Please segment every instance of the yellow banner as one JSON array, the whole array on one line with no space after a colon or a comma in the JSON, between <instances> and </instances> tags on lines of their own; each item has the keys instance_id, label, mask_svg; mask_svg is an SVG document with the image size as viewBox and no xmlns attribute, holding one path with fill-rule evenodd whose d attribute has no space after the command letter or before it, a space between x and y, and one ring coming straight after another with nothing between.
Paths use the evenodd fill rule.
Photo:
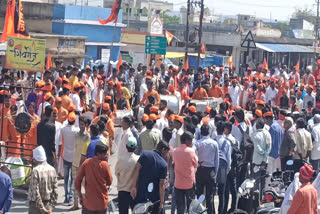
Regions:
<instances>
[{"instance_id":1,"label":"yellow banner","mask_svg":"<svg viewBox=\"0 0 320 214\"><path fill-rule=\"evenodd\" d=\"M28 71L40 72L44 71L45 60L45 56L46 40L38 39L32 39L13 37L8 37L7 43L6 62L6 68L11 69L16 69Z\"/></svg>"}]
</instances>

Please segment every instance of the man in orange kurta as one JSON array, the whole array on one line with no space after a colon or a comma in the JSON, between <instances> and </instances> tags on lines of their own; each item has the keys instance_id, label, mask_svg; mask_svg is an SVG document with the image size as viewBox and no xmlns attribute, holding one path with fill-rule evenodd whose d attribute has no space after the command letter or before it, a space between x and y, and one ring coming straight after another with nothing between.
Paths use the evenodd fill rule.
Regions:
<instances>
[{"instance_id":1,"label":"man in orange kurta","mask_svg":"<svg viewBox=\"0 0 320 214\"><path fill-rule=\"evenodd\" d=\"M110 109L110 105L108 103L104 103L102 107L102 110L101 115L105 116L108 119L106 123L106 128L109 135L109 147L110 149L112 145L112 141L114 140L115 133L115 130L113 120L109 117L108 117ZM101 116L97 116L93 119L92 124L97 124Z\"/></svg>"},{"instance_id":2,"label":"man in orange kurta","mask_svg":"<svg viewBox=\"0 0 320 214\"><path fill-rule=\"evenodd\" d=\"M63 84L63 95L61 99L62 99L62 106L64 109L68 109L68 108L72 103L73 105L73 103L70 97L69 96L71 88L70 86L65 84L64 86Z\"/></svg>"},{"instance_id":3,"label":"man in orange kurta","mask_svg":"<svg viewBox=\"0 0 320 214\"><path fill-rule=\"evenodd\" d=\"M201 87L201 84L199 84L199 87L195 90L193 94L192 99L201 100L205 99L203 98L208 98L208 95L205 89Z\"/></svg>"},{"instance_id":4,"label":"man in orange kurta","mask_svg":"<svg viewBox=\"0 0 320 214\"><path fill-rule=\"evenodd\" d=\"M224 94L224 93L221 87L218 85L219 81L216 77L212 82L212 86L209 90L208 95L209 97L220 98L220 97L222 98Z\"/></svg>"},{"instance_id":5,"label":"man in orange kurta","mask_svg":"<svg viewBox=\"0 0 320 214\"><path fill-rule=\"evenodd\" d=\"M61 97L57 97L55 100L55 106L58 110L57 117L57 121L61 123L62 123L67 119L68 115L68 111L64 108L62 106L62 99Z\"/></svg>"},{"instance_id":6,"label":"man in orange kurta","mask_svg":"<svg viewBox=\"0 0 320 214\"><path fill-rule=\"evenodd\" d=\"M152 89L153 84L152 80L147 80L146 85L147 83L147 89L148 89L144 94L142 99L140 103L141 106L146 106L150 104L149 101L148 97L150 96L154 96L155 98L155 105L158 105L160 102L160 97L157 91L156 91Z\"/></svg>"},{"instance_id":7,"label":"man in orange kurta","mask_svg":"<svg viewBox=\"0 0 320 214\"><path fill-rule=\"evenodd\" d=\"M17 132L16 128L15 127L15 120L17 111L17 107L16 106L12 106L10 107L11 115L12 116L10 116L7 128L8 136L7 147L8 145L8 157L20 157L21 151L21 134Z\"/></svg>"},{"instance_id":8,"label":"man in orange kurta","mask_svg":"<svg viewBox=\"0 0 320 214\"><path fill-rule=\"evenodd\" d=\"M10 115L11 115L10 106L10 100L9 96L5 95L4 96L4 104L0 105L0 116L3 117L3 121L0 121L0 126L1 130L0 131L2 135L1 141L7 141L8 139L8 133L7 129L9 121ZM0 95L2 93L3 96L3 91L0 91ZM2 111L3 109L3 113L2 115Z\"/></svg>"},{"instance_id":9,"label":"man in orange kurta","mask_svg":"<svg viewBox=\"0 0 320 214\"><path fill-rule=\"evenodd\" d=\"M305 84L303 85L311 85L315 87L316 84L315 77L311 74L312 70L312 66L307 66L306 71L306 72L303 77L302 82L303 83Z\"/></svg>"},{"instance_id":10,"label":"man in orange kurta","mask_svg":"<svg viewBox=\"0 0 320 214\"><path fill-rule=\"evenodd\" d=\"M314 172L311 165L306 164L300 168L299 180L302 184L293 197L293 199L291 203L291 206L288 211L288 214L316 214L318 213L317 202L317 191L314 186L310 183L310 181L314 173Z\"/></svg>"},{"instance_id":11,"label":"man in orange kurta","mask_svg":"<svg viewBox=\"0 0 320 214\"><path fill-rule=\"evenodd\" d=\"M28 133L26 133L24 137L25 146L26 150L24 150L24 156L29 160L31 160L33 155L32 150L36 148L37 146L37 126L40 121L40 119L37 114L34 113L35 109L35 105L34 103L30 103L28 107L28 112L31 119L31 127Z\"/></svg>"}]
</instances>

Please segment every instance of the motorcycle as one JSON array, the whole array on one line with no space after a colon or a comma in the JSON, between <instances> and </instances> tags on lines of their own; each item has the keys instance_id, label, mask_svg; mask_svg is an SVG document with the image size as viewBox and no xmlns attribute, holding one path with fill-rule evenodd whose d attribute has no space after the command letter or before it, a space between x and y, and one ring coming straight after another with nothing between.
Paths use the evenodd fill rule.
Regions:
<instances>
[{"instance_id":1,"label":"motorcycle","mask_svg":"<svg viewBox=\"0 0 320 214\"><path fill-rule=\"evenodd\" d=\"M278 171L273 173L271 179L271 184L263 190L263 197L262 202L261 209L266 210L271 210L274 208L280 208L285 197L285 194L286 190L291 183L293 179L294 173L294 171L290 169L293 164L293 160L288 160L286 164L288 170L287 170L283 172ZM268 207L268 209L265 208Z\"/></svg>"},{"instance_id":2,"label":"motorcycle","mask_svg":"<svg viewBox=\"0 0 320 214\"><path fill-rule=\"evenodd\" d=\"M238 194L237 207L237 208L247 212L249 214L254 214L259 206L259 198L260 194L258 188L255 188L256 184L256 179L250 178L244 181L239 188Z\"/></svg>"},{"instance_id":3,"label":"motorcycle","mask_svg":"<svg viewBox=\"0 0 320 214\"><path fill-rule=\"evenodd\" d=\"M159 201L152 202L148 200L147 202L136 204L133 209L133 214L147 214L151 213L155 205L156 205L161 202ZM147 188L148 188L148 192L151 193L153 190L153 183L150 183Z\"/></svg>"}]
</instances>

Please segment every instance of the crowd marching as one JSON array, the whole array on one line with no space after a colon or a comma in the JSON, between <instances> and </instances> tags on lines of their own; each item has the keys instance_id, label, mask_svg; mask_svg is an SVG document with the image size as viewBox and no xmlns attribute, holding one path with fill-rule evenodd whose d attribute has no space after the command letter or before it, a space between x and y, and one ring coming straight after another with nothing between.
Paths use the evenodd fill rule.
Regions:
<instances>
[{"instance_id":1,"label":"crowd marching","mask_svg":"<svg viewBox=\"0 0 320 214\"><path fill-rule=\"evenodd\" d=\"M266 171L270 173L286 169L287 160L294 160L294 172L300 172L300 180L303 184L298 193L294 197L293 204L287 213L313 213L317 202L317 193L309 183L314 171L320 171L320 84L320 59L315 69L309 65L302 77L296 67L288 68L284 65L275 65L269 71L259 64L254 68L248 67L243 76L236 75L234 68L212 66L204 68L196 68L185 66L181 63L176 67L161 64L150 68L141 64L135 69L128 63L124 63L117 68L106 68L102 65L96 66L87 66L81 70L76 66L65 66L58 60L53 68L44 72L41 78L32 73L20 71L16 73L6 69L1 70L0 88L1 141L5 142L7 157L21 157L33 162L34 166L29 183L29 213L51 213L57 201L57 179L64 179L65 203L72 206L70 210L78 210L82 205L82 213L106 213L108 202L108 190L113 181L112 174L116 176L120 214L127 214L134 205L148 200L159 201L154 208L153 213L163 212L165 202L171 201L171 213L185 214L193 197L205 194L205 203L209 214L217 212L221 214L232 213L236 208L237 189L246 178ZM11 183L9 176L0 171L0 214L8 212L13 199ZM31 119L31 129L22 136L16 129L15 119L22 112L27 112ZM176 113L168 107L168 101L160 98L162 94L176 96L181 106L180 112ZM196 100L205 100L214 98L221 100L217 108L208 105L203 113L197 109ZM130 109L134 112L121 118L121 123L116 124L117 112ZM108 160L111 155L117 155L117 160L114 173L110 170ZM120 126L121 135L116 142L115 129ZM217 210L215 207L214 198L217 193L219 201ZM153 192L148 192L148 183L154 183ZM143 109L143 114L140 119L139 109ZM267 177L262 186L269 182Z\"/></svg>"}]
</instances>

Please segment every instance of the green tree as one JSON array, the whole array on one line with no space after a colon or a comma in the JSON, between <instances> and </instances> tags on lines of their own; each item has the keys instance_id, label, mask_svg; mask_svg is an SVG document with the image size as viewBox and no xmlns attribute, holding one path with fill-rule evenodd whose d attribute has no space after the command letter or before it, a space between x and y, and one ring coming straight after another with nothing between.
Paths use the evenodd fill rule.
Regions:
<instances>
[{"instance_id":1,"label":"green tree","mask_svg":"<svg viewBox=\"0 0 320 214\"><path fill-rule=\"evenodd\" d=\"M142 10L142 16L148 16L148 10L145 6Z\"/></svg>"},{"instance_id":2,"label":"green tree","mask_svg":"<svg viewBox=\"0 0 320 214\"><path fill-rule=\"evenodd\" d=\"M207 6L204 10L204 15L206 16L210 16L211 14L211 12L209 8Z\"/></svg>"},{"instance_id":3,"label":"green tree","mask_svg":"<svg viewBox=\"0 0 320 214\"><path fill-rule=\"evenodd\" d=\"M167 11L163 11L160 15L160 16L165 24L180 24L180 17L178 16L171 16L167 15L168 12L172 12L169 10L165 10Z\"/></svg>"},{"instance_id":4,"label":"green tree","mask_svg":"<svg viewBox=\"0 0 320 214\"><path fill-rule=\"evenodd\" d=\"M302 19L303 19L314 24L316 24L316 17L312 9L313 8L309 8L305 7L306 8L295 8L295 12L292 15L293 18Z\"/></svg>"},{"instance_id":5,"label":"green tree","mask_svg":"<svg viewBox=\"0 0 320 214\"><path fill-rule=\"evenodd\" d=\"M274 27L275 29L279 29L281 32L290 30L290 27L287 23L283 22L279 22L275 24Z\"/></svg>"}]
</instances>

